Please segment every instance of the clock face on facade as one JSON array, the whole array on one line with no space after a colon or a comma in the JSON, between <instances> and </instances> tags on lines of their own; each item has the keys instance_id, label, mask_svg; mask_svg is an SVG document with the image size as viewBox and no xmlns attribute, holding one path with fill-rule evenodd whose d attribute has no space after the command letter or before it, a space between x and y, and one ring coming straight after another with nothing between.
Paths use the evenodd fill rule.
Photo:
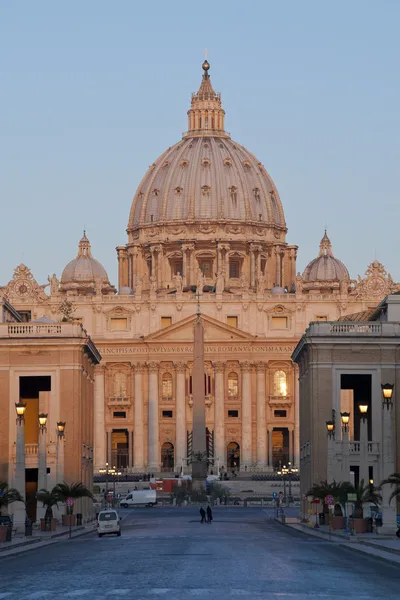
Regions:
<instances>
[{"instance_id":1,"label":"clock face on facade","mask_svg":"<svg viewBox=\"0 0 400 600\"><path fill-rule=\"evenodd\" d=\"M25 297L29 295L31 288L30 284L26 281L20 280L15 283L14 289L17 295L21 297Z\"/></svg>"},{"instance_id":2,"label":"clock face on facade","mask_svg":"<svg viewBox=\"0 0 400 600\"><path fill-rule=\"evenodd\" d=\"M380 277L373 277L367 284L367 288L369 293L373 295L379 295L384 294L385 288L385 281Z\"/></svg>"}]
</instances>

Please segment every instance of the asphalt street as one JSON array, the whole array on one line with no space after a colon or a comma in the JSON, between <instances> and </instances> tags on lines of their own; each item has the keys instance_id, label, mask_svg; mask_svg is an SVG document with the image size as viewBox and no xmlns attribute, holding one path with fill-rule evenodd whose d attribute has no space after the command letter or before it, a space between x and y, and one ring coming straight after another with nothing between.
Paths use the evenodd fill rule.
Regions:
<instances>
[{"instance_id":1,"label":"asphalt street","mask_svg":"<svg viewBox=\"0 0 400 600\"><path fill-rule=\"evenodd\" d=\"M251 598L311 600L400 598L400 571L397 567L293 530L273 521L271 509L215 507L213 524L201 524L197 508L155 507L151 509L121 509L123 531L121 538L109 536L99 539L94 533L74 540L59 540L48 546L16 556L0 558L0 600L39 600L59 597L72 599L127 598L134 600L170 597L174 600Z\"/></svg>"}]
</instances>

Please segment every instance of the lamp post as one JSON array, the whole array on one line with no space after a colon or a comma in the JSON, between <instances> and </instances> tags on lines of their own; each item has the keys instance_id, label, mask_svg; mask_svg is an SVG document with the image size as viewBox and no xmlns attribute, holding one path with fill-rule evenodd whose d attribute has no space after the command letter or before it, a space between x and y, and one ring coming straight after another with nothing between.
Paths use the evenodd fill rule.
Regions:
<instances>
[{"instance_id":1,"label":"lamp post","mask_svg":"<svg viewBox=\"0 0 400 600\"><path fill-rule=\"evenodd\" d=\"M16 451L15 474L15 487L20 493L24 501L26 497L25 470L25 442L24 429L26 404L20 401L15 406L17 417L16 423L17 427L16 436ZM15 503L16 506L13 505L14 520L14 524L17 529L24 527L25 523L25 506L20 506L21 503Z\"/></svg>"},{"instance_id":2,"label":"lamp post","mask_svg":"<svg viewBox=\"0 0 400 600\"><path fill-rule=\"evenodd\" d=\"M368 424L367 420L368 404L360 403L358 406L360 413L360 477L360 481L363 480L365 486L369 478L368 446Z\"/></svg>"},{"instance_id":3,"label":"lamp post","mask_svg":"<svg viewBox=\"0 0 400 600\"><path fill-rule=\"evenodd\" d=\"M349 437L349 430L350 412L341 412L342 434L342 481L349 481L349 443L348 445Z\"/></svg>"},{"instance_id":4,"label":"lamp post","mask_svg":"<svg viewBox=\"0 0 400 600\"><path fill-rule=\"evenodd\" d=\"M326 421L326 427L328 439L327 458L327 480L330 481L335 479L335 466L334 459L335 437L335 421L334 419L335 415L335 411L332 411L332 419Z\"/></svg>"},{"instance_id":5,"label":"lamp post","mask_svg":"<svg viewBox=\"0 0 400 600\"><path fill-rule=\"evenodd\" d=\"M39 427L39 449L38 447L39 455L38 484L38 489L47 489L47 459L46 455L47 451L46 444L47 421L48 415L45 413L41 413L38 415Z\"/></svg>"},{"instance_id":6,"label":"lamp post","mask_svg":"<svg viewBox=\"0 0 400 600\"><path fill-rule=\"evenodd\" d=\"M284 465L281 470L276 473L282 477L284 487L283 498L283 503L286 504L286 481L285 476L286 470L286 466Z\"/></svg>"},{"instance_id":7,"label":"lamp post","mask_svg":"<svg viewBox=\"0 0 400 600\"><path fill-rule=\"evenodd\" d=\"M382 420L382 454L381 459L383 479L387 479L395 470L395 466L393 442L393 394L394 384L387 383L381 384L382 394L382 407L383 411ZM381 532L390 534L395 533L397 529L396 516L396 501L391 506L389 500L391 492L391 487L385 484L382 488L382 525Z\"/></svg>"},{"instance_id":8,"label":"lamp post","mask_svg":"<svg viewBox=\"0 0 400 600\"><path fill-rule=\"evenodd\" d=\"M64 479L64 442L65 428L66 422L59 421L56 425L57 443L56 450L57 448L57 452L56 461L57 459L56 468L56 483L62 482Z\"/></svg>"}]
</instances>

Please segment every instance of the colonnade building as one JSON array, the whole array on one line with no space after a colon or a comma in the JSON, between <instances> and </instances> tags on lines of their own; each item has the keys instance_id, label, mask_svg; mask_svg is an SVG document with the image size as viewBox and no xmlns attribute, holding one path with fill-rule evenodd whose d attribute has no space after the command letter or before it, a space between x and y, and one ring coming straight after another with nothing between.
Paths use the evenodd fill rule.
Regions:
<instances>
[{"instance_id":1,"label":"colonnade building","mask_svg":"<svg viewBox=\"0 0 400 600\"><path fill-rule=\"evenodd\" d=\"M299 467L299 399L297 366L290 360L293 350L310 321L334 321L347 314L366 310L398 287L377 260L370 264L364 277L352 280L345 265L334 256L331 242L325 231L317 255L300 274L296 269L297 246L288 243L284 211L277 188L261 162L245 148L233 140L225 128L221 96L213 90L209 74L210 64L205 60L200 88L193 94L188 115L188 132L151 164L137 188L129 214L126 243L117 247L118 281L115 288L102 265L93 256L90 242L85 232L79 243L77 256L65 266L60 277L53 273L46 285L39 285L26 265L17 267L10 282L0 289L0 295L10 302L26 322L43 318L56 323L64 319L83 324L102 357L101 363L94 367L94 470L104 468L106 464L134 472L178 471L189 455L192 424L192 399L193 327L198 306L204 320L206 368L205 378L207 439L211 456L225 469L270 471L288 462ZM35 362L29 354L25 361L27 374L35 375ZM56 401L57 390L50 389L50 402ZM38 371L42 376L46 370L42 362ZM317 235L310 225L310 235Z\"/></svg>"}]
</instances>

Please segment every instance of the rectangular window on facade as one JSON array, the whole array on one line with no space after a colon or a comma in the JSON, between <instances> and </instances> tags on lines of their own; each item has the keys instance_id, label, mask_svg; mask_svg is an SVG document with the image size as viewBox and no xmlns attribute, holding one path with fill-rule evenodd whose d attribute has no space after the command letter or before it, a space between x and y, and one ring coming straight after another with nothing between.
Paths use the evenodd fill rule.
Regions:
<instances>
[{"instance_id":1,"label":"rectangular window on facade","mask_svg":"<svg viewBox=\"0 0 400 600\"><path fill-rule=\"evenodd\" d=\"M228 316L227 319L227 324L232 327L237 328L238 328L238 317L236 316Z\"/></svg>"},{"instance_id":2,"label":"rectangular window on facade","mask_svg":"<svg viewBox=\"0 0 400 600\"><path fill-rule=\"evenodd\" d=\"M237 418L239 415L239 411L237 410L228 410L228 417L232 417Z\"/></svg>"},{"instance_id":3,"label":"rectangular window on facade","mask_svg":"<svg viewBox=\"0 0 400 600\"><path fill-rule=\"evenodd\" d=\"M315 318L316 321L320 321L324 322L328 321L328 317L325 315L317 315Z\"/></svg>"},{"instance_id":4,"label":"rectangular window on facade","mask_svg":"<svg viewBox=\"0 0 400 600\"><path fill-rule=\"evenodd\" d=\"M127 318L121 318L117 317L119 318L110 318L110 330L113 331L123 331L127 330Z\"/></svg>"},{"instance_id":5,"label":"rectangular window on facade","mask_svg":"<svg viewBox=\"0 0 400 600\"><path fill-rule=\"evenodd\" d=\"M237 260L231 260L229 263L229 277L232 278L239 278L240 272L240 268L239 261Z\"/></svg>"},{"instance_id":6,"label":"rectangular window on facade","mask_svg":"<svg viewBox=\"0 0 400 600\"><path fill-rule=\"evenodd\" d=\"M183 275L183 262L181 261L174 261L172 264L172 274L176 276L179 271L180 275Z\"/></svg>"},{"instance_id":7,"label":"rectangular window on facade","mask_svg":"<svg viewBox=\"0 0 400 600\"><path fill-rule=\"evenodd\" d=\"M172 418L173 416L173 411L171 410L163 410L162 413L162 417L165 418Z\"/></svg>"},{"instance_id":8,"label":"rectangular window on facade","mask_svg":"<svg viewBox=\"0 0 400 600\"><path fill-rule=\"evenodd\" d=\"M172 317L161 317L161 328L165 328L170 326L171 324L172 326Z\"/></svg>"},{"instance_id":9,"label":"rectangular window on facade","mask_svg":"<svg viewBox=\"0 0 400 600\"><path fill-rule=\"evenodd\" d=\"M116 418L126 418L126 412L124 411L114 411L113 413L113 417Z\"/></svg>"},{"instance_id":10,"label":"rectangular window on facade","mask_svg":"<svg viewBox=\"0 0 400 600\"><path fill-rule=\"evenodd\" d=\"M287 329L288 325L288 318L286 317L277 317L275 316L271 318L271 328L274 329Z\"/></svg>"},{"instance_id":11,"label":"rectangular window on facade","mask_svg":"<svg viewBox=\"0 0 400 600\"><path fill-rule=\"evenodd\" d=\"M29 310L23 311L19 310L18 312L22 320L22 322L27 322L31 321L31 311Z\"/></svg>"},{"instance_id":12,"label":"rectangular window on facade","mask_svg":"<svg viewBox=\"0 0 400 600\"><path fill-rule=\"evenodd\" d=\"M212 261L210 260L200 260L199 262L199 266L201 270L206 278L211 278L212 276Z\"/></svg>"},{"instance_id":13,"label":"rectangular window on facade","mask_svg":"<svg viewBox=\"0 0 400 600\"><path fill-rule=\"evenodd\" d=\"M274 417L286 417L287 415L287 411L285 410L274 410Z\"/></svg>"}]
</instances>

